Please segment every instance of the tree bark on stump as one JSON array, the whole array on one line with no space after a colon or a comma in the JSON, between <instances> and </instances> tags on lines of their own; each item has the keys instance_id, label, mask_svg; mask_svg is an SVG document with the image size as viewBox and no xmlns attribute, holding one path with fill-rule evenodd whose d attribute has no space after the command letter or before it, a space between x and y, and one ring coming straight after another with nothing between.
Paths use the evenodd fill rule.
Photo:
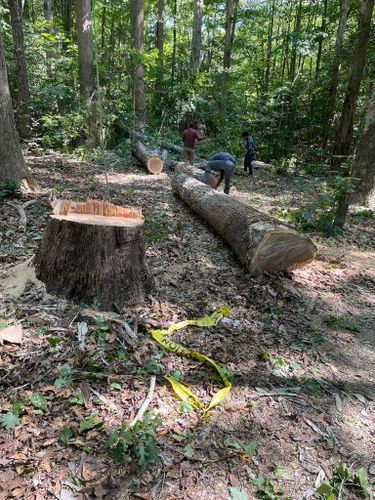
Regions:
<instances>
[{"instance_id":1,"label":"tree bark on stump","mask_svg":"<svg viewBox=\"0 0 375 500\"><path fill-rule=\"evenodd\" d=\"M198 180L198 181L203 182L204 170L188 164L184 162L179 162L175 167L175 173L183 173ZM208 185L216 190L219 180L218 176L213 172L209 176L208 181Z\"/></svg>"},{"instance_id":2,"label":"tree bark on stump","mask_svg":"<svg viewBox=\"0 0 375 500\"><path fill-rule=\"evenodd\" d=\"M125 305L134 305L143 302L154 284L145 261L145 249L143 233L144 221L140 212L135 209L126 209L106 202L90 200L84 203L77 203L59 199L55 204L54 213L51 217L42 241L34 260L37 278L45 283L48 292L71 299L75 299L89 304L97 301L102 309L120 309Z\"/></svg>"},{"instance_id":3,"label":"tree bark on stump","mask_svg":"<svg viewBox=\"0 0 375 500\"><path fill-rule=\"evenodd\" d=\"M197 180L182 173L177 173L172 179L172 186L177 193L197 215L210 225L229 245L242 263L252 276L258 276L267 271L285 271L312 261L316 253L316 247L311 239L282 224L277 220L229 196L211 189Z\"/></svg>"},{"instance_id":4,"label":"tree bark on stump","mask_svg":"<svg viewBox=\"0 0 375 500\"><path fill-rule=\"evenodd\" d=\"M133 146L133 153L140 163L141 163L145 166L149 173L155 174L159 174L163 169L164 164L162 159L158 155L158 154L151 150L146 147L141 141L136 141Z\"/></svg>"}]
</instances>

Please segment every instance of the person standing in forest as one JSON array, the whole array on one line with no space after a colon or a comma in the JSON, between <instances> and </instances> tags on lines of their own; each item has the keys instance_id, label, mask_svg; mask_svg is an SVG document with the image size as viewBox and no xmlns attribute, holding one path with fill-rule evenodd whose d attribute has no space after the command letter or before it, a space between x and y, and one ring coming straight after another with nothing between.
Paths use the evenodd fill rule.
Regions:
<instances>
[{"instance_id":1,"label":"person standing in forest","mask_svg":"<svg viewBox=\"0 0 375 500\"><path fill-rule=\"evenodd\" d=\"M194 154L196 141L204 140L206 137L200 137L196 129L194 128L192 123L189 123L187 128L184 130L182 138L183 138L184 150L184 161L188 163L193 164L194 160Z\"/></svg>"},{"instance_id":2,"label":"person standing in forest","mask_svg":"<svg viewBox=\"0 0 375 500\"><path fill-rule=\"evenodd\" d=\"M206 166L203 181L207 184L209 176L212 170L219 171L220 175L218 183L216 189L218 188L224 178L224 193L229 195L230 185L230 181L232 177L236 167L236 161L233 156L226 152L221 152L212 156L209 160Z\"/></svg>"},{"instance_id":3,"label":"person standing in forest","mask_svg":"<svg viewBox=\"0 0 375 500\"><path fill-rule=\"evenodd\" d=\"M245 174L248 170L249 174L249 175L253 175L253 168L252 163L254 159L256 149L254 141L249 132L246 131L242 133L242 136L245 142L246 148L246 152L244 162L244 170Z\"/></svg>"}]
</instances>

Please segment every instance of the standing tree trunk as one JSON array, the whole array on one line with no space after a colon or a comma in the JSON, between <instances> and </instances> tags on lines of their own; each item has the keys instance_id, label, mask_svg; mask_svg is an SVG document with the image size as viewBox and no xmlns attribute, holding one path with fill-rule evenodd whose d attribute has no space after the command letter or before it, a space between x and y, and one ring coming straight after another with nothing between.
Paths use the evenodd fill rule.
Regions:
<instances>
[{"instance_id":1,"label":"standing tree trunk","mask_svg":"<svg viewBox=\"0 0 375 500\"><path fill-rule=\"evenodd\" d=\"M19 112L17 116L18 127L21 138L25 139L29 137L30 129L30 101L31 101L26 63L25 59L24 38L22 23L22 15L19 0L9 0L9 6L11 21L16 68L17 90Z\"/></svg>"},{"instance_id":2,"label":"standing tree trunk","mask_svg":"<svg viewBox=\"0 0 375 500\"><path fill-rule=\"evenodd\" d=\"M341 0L340 9L340 17L336 36L334 57L332 62L330 83L328 91L328 101L325 107L326 111L323 124L323 133L322 144L323 156L325 156L328 142L330 129L335 107L341 60L344 34L345 34L350 0Z\"/></svg>"},{"instance_id":3,"label":"standing tree trunk","mask_svg":"<svg viewBox=\"0 0 375 500\"><path fill-rule=\"evenodd\" d=\"M158 0L158 16L156 32L156 46L158 53L158 72L156 82L156 89L158 93L162 90L162 86L164 67L164 32L165 0Z\"/></svg>"},{"instance_id":4,"label":"standing tree trunk","mask_svg":"<svg viewBox=\"0 0 375 500\"><path fill-rule=\"evenodd\" d=\"M302 0L300 0L297 7L295 23L294 28L294 33L291 52L290 69L290 80L292 84L295 80L296 74L297 51L299 36L300 38L300 33L302 14Z\"/></svg>"},{"instance_id":5,"label":"standing tree trunk","mask_svg":"<svg viewBox=\"0 0 375 500\"><path fill-rule=\"evenodd\" d=\"M225 33L224 45L223 68L222 95L222 110L226 113L228 102L228 98L229 76L231 61L231 55L234 38L236 21L237 10L238 0L226 0L226 10Z\"/></svg>"},{"instance_id":6,"label":"standing tree trunk","mask_svg":"<svg viewBox=\"0 0 375 500\"><path fill-rule=\"evenodd\" d=\"M44 0L44 17L47 23L47 27L48 31L52 34L54 31L53 23L54 21L54 17L53 0Z\"/></svg>"},{"instance_id":7,"label":"standing tree trunk","mask_svg":"<svg viewBox=\"0 0 375 500\"><path fill-rule=\"evenodd\" d=\"M26 168L18 138L9 88L2 35L0 30L0 182L5 182L13 180L19 180L24 178L31 182L31 178L29 173Z\"/></svg>"},{"instance_id":8,"label":"standing tree trunk","mask_svg":"<svg viewBox=\"0 0 375 500\"><path fill-rule=\"evenodd\" d=\"M266 68L265 74L264 89L266 93L269 89L270 75L271 66L272 50L272 44L273 30L274 18L275 4L275 0L269 0L269 19L268 32L267 45Z\"/></svg>"},{"instance_id":9,"label":"standing tree trunk","mask_svg":"<svg viewBox=\"0 0 375 500\"><path fill-rule=\"evenodd\" d=\"M355 190L352 200L367 204L371 195L374 194L375 186L375 100L375 84L373 84L372 93L369 102L367 113L365 119L364 127L357 147L357 151L352 173Z\"/></svg>"},{"instance_id":10,"label":"standing tree trunk","mask_svg":"<svg viewBox=\"0 0 375 500\"><path fill-rule=\"evenodd\" d=\"M68 37L72 36L71 35L72 17L72 0L64 0L63 5L63 22L64 30Z\"/></svg>"},{"instance_id":11,"label":"standing tree trunk","mask_svg":"<svg viewBox=\"0 0 375 500\"><path fill-rule=\"evenodd\" d=\"M320 73L320 67L322 54L322 50L324 38L324 34L326 29L326 18L327 14L328 0L324 0L323 3L322 21L320 29L321 30L321 34L319 40L317 56L316 62L315 81L318 81Z\"/></svg>"},{"instance_id":12,"label":"standing tree trunk","mask_svg":"<svg viewBox=\"0 0 375 500\"><path fill-rule=\"evenodd\" d=\"M89 137L92 143L96 144L98 140L96 117L95 88L95 78L93 64L94 59L92 26L91 13L91 0L75 0L76 13L77 19L77 39L78 45L79 67L80 93L82 102L87 114L87 120Z\"/></svg>"},{"instance_id":13,"label":"standing tree trunk","mask_svg":"<svg viewBox=\"0 0 375 500\"><path fill-rule=\"evenodd\" d=\"M340 167L342 160L349 155L352 139L354 119L357 99L359 93L363 70L365 63L367 50L371 29L371 20L374 4L374 0L362 0L358 24L358 30L356 39L353 50L352 63L345 97L342 112L337 130L336 131L335 141L332 154L332 169L336 170Z\"/></svg>"},{"instance_id":14,"label":"standing tree trunk","mask_svg":"<svg viewBox=\"0 0 375 500\"><path fill-rule=\"evenodd\" d=\"M203 8L204 0L194 0L194 9L193 30L191 50L191 77L193 81L198 77L201 62L200 58L201 50L202 26Z\"/></svg>"},{"instance_id":15,"label":"standing tree trunk","mask_svg":"<svg viewBox=\"0 0 375 500\"><path fill-rule=\"evenodd\" d=\"M172 52L171 73L171 85L173 89L174 85L176 74L176 67L177 45L177 16L178 4L178 0L174 0L173 23L173 48Z\"/></svg>"},{"instance_id":16,"label":"standing tree trunk","mask_svg":"<svg viewBox=\"0 0 375 500\"><path fill-rule=\"evenodd\" d=\"M144 80L144 67L143 63L144 45L144 0L131 0L131 28L132 44L134 52L133 83L133 108L137 118L138 124L142 129L145 122L145 103Z\"/></svg>"}]
</instances>

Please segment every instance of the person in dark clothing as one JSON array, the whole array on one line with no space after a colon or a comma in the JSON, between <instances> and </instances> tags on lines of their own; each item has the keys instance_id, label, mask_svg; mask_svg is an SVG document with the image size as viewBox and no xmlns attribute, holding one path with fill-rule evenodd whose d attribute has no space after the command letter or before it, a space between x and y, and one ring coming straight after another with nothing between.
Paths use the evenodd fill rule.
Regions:
<instances>
[{"instance_id":1,"label":"person in dark clothing","mask_svg":"<svg viewBox=\"0 0 375 500\"><path fill-rule=\"evenodd\" d=\"M224 179L224 193L229 194L230 186L230 181L232 177L235 170L236 164L236 160L229 153L225 152L221 152L212 156L209 160L206 166L205 171L203 182L207 183L210 174L212 170L220 171L219 183L218 181L217 188Z\"/></svg>"},{"instance_id":2,"label":"person in dark clothing","mask_svg":"<svg viewBox=\"0 0 375 500\"><path fill-rule=\"evenodd\" d=\"M194 160L194 154L196 142L205 139L205 137L200 137L197 131L193 128L193 124L189 123L188 128L184 130L182 138L183 138L184 150L184 161L188 163L193 164Z\"/></svg>"},{"instance_id":3,"label":"person in dark clothing","mask_svg":"<svg viewBox=\"0 0 375 500\"><path fill-rule=\"evenodd\" d=\"M253 175L253 168L252 163L254 159L256 149L254 141L249 132L244 132L243 131L242 136L245 142L246 148L246 152L244 162L244 168L245 174L248 170L249 174L249 175Z\"/></svg>"}]
</instances>

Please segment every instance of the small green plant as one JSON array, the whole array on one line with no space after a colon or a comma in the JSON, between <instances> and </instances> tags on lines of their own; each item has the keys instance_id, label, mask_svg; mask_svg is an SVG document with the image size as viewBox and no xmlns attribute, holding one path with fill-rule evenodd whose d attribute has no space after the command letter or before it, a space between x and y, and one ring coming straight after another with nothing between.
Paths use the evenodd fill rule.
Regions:
<instances>
[{"instance_id":1,"label":"small green plant","mask_svg":"<svg viewBox=\"0 0 375 500\"><path fill-rule=\"evenodd\" d=\"M59 377L55 380L54 385L54 387L59 388L63 387L67 385L71 382L72 369L68 363L65 363L59 367Z\"/></svg>"},{"instance_id":2,"label":"small green plant","mask_svg":"<svg viewBox=\"0 0 375 500\"><path fill-rule=\"evenodd\" d=\"M136 369L135 372L136 373L140 375L146 374L149 375L155 375L159 374L162 370L163 366L156 361L158 360L164 356L164 352L160 350L156 350L150 357L148 361L145 365L141 367Z\"/></svg>"},{"instance_id":3,"label":"small green plant","mask_svg":"<svg viewBox=\"0 0 375 500\"><path fill-rule=\"evenodd\" d=\"M110 434L107 440L107 447L116 462L126 463L133 459L143 468L153 464L159 463L157 437L156 430L161 423L161 418L150 412L146 412L143 420L137 421L133 428L126 425L122 426L118 431Z\"/></svg>"},{"instance_id":4,"label":"small green plant","mask_svg":"<svg viewBox=\"0 0 375 500\"><path fill-rule=\"evenodd\" d=\"M261 474L257 478L253 483L257 489L257 493L259 497L263 500L277 500L283 497L283 492L278 489L273 482L266 478Z\"/></svg>"},{"instance_id":5,"label":"small green plant","mask_svg":"<svg viewBox=\"0 0 375 500\"><path fill-rule=\"evenodd\" d=\"M363 218L367 218L371 219L375 218L375 210L369 209L363 209L353 214L354 217Z\"/></svg>"},{"instance_id":6,"label":"small green plant","mask_svg":"<svg viewBox=\"0 0 375 500\"><path fill-rule=\"evenodd\" d=\"M6 181L0 182L0 199L5 198L19 198L21 195L20 183L19 180L15 179L11 179Z\"/></svg>"},{"instance_id":7,"label":"small green plant","mask_svg":"<svg viewBox=\"0 0 375 500\"><path fill-rule=\"evenodd\" d=\"M359 328L354 324L347 321L343 318L339 316L328 316L324 318L324 323L329 327L333 329L344 329L353 332L359 332Z\"/></svg>"},{"instance_id":8,"label":"small green plant","mask_svg":"<svg viewBox=\"0 0 375 500\"><path fill-rule=\"evenodd\" d=\"M30 401L33 407L35 408L34 413L37 414L41 414L42 412L47 410L47 402L45 398L41 393L35 392L36 393L32 393L30 397Z\"/></svg>"},{"instance_id":9,"label":"small green plant","mask_svg":"<svg viewBox=\"0 0 375 500\"><path fill-rule=\"evenodd\" d=\"M290 158L284 158L278 161L274 161L272 169L271 168L272 173L274 173L281 176L286 176L288 173L288 171L294 169L297 160L294 156Z\"/></svg>"},{"instance_id":10,"label":"small green plant","mask_svg":"<svg viewBox=\"0 0 375 500\"><path fill-rule=\"evenodd\" d=\"M97 319L95 323L96 325L96 329L91 332L92 337L93 337L98 345L102 345L106 342L109 329L109 324L104 321L98 320Z\"/></svg>"},{"instance_id":11,"label":"small green plant","mask_svg":"<svg viewBox=\"0 0 375 500\"><path fill-rule=\"evenodd\" d=\"M169 234L168 221L168 217L164 214L160 215L162 216L153 219L149 218L145 220L145 237L148 242L152 244L162 241L168 240Z\"/></svg>"},{"instance_id":12,"label":"small green plant","mask_svg":"<svg viewBox=\"0 0 375 500\"><path fill-rule=\"evenodd\" d=\"M363 497L367 500L371 499L366 470L362 467L354 474L345 462L341 462L335 470L330 480L325 479L322 484L317 490L317 492L323 500L341 500L348 497L348 489L355 489L359 490Z\"/></svg>"},{"instance_id":13,"label":"small green plant","mask_svg":"<svg viewBox=\"0 0 375 500\"><path fill-rule=\"evenodd\" d=\"M230 495L230 497L228 497L228 500L248 500L248 496L246 492L241 489L241 490L238 489L234 487L229 487Z\"/></svg>"},{"instance_id":14,"label":"small green plant","mask_svg":"<svg viewBox=\"0 0 375 500\"><path fill-rule=\"evenodd\" d=\"M95 428L101 428L104 424L103 420L98 419L98 415L97 413L93 413L88 417L80 423L78 431L80 434L86 432Z\"/></svg>"}]
</instances>

